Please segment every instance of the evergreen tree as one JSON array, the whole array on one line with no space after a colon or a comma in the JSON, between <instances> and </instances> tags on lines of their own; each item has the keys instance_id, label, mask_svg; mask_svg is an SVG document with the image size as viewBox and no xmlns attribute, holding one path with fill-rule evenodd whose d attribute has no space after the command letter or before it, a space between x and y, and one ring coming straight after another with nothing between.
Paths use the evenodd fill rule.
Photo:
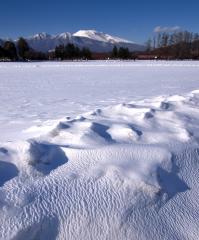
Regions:
<instances>
[{"instance_id":1,"label":"evergreen tree","mask_svg":"<svg viewBox=\"0 0 199 240\"><path fill-rule=\"evenodd\" d=\"M65 46L64 45L60 45L55 48L55 58L57 58L62 60L69 59L67 60L73 59L71 60L78 59L91 59L92 57L91 51L87 48L84 48L81 50L76 46L73 44L70 43Z\"/></svg>"},{"instance_id":2,"label":"evergreen tree","mask_svg":"<svg viewBox=\"0 0 199 240\"><path fill-rule=\"evenodd\" d=\"M0 59L3 59L5 57L5 53L3 47L0 46Z\"/></svg>"},{"instance_id":3,"label":"evergreen tree","mask_svg":"<svg viewBox=\"0 0 199 240\"><path fill-rule=\"evenodd\" d=\"M17 47L19 56L24 60L26 59L26 57L27 53L30 49L28 45L28 44L24 38L19 38L19 39L17 43Z\"/></svg>"},{"instance_id":4,"label":"evergreen tree","mask_svg":"<svg viewBox=\"0 0 199 240\"><path fill-rule=\"evenodd\" d=\"M64 54L65 56L65 49L64 45L60 45L56 47L55 50L55 57L59 59L64 60L65 58Z\"/></svg>"},{"instance_id":5,"label":"evergreen tree","mask_svg":"<svg viewBox=\"0 0 199 240\"><path fill-rule=\"evenodd\" d=\"M70 43L66 45L65 50L65 58L68 59L76 59L77 57L77 48L74 46L75 45Z\"/></svg>"},{"instance_id":6,"label":"evergreen tree","mask_svg":"<svg viewBox=\"0 0 199 240\"><path fill-rule=\"evenodd\" d=\"M126 48L120 47L118 53L118 57L121 59L130 59L131 57L131 55L128 48Z\"/></svg>"},{"instance_id":7,"label":"evergreen tree","mask_svg":"<svg viewBox=\"0 0 199 240\"><path fill-rule=\"evenodd\" d=\"M10 41L6 41L4 44L3 49L4 49L4 53L5 57L6 57L11 60L17 60L17 51L14 43Z\"/></svg>"},{"instance_id":8,"label":"evergreen tree","mask_svg":"<svg viewBox=\"0 0 199 240\"><path fill-rule=\"evenodd\" d=\"M83 48L81 51L81 55L83 59L90 60L92 59L92 54L89 48Z\"/></svg>"},{"instance_id":9,"label":"evergreen tree","mask_svg":"<svg viewBox=\"0 0 199 240\"><path fill-rule=\"evenodd\" d=\"M111 56L113 59L117 59L118 57L118 48L115 46L114 46L112 51Z\"/></svg>"},{"instance_id":10,"label":"evergreen tree","mask_svg":"<svg viewBox=\"0 0 199 240\"><path fill-rule=\"evenodd\" d=\"M81 53L80 49L76 46L75 48L75 52L76 58L77 59L81 58Z\"/></svg>"},{"instance_id":11,"label":"evergreen tree","mask_svg":"<svg viewBox=\"0 0 199 240\"><path fill-rule=\"evenodd\" d=\"M46 60L48 59L47 54L46 54L42 52L38 52L33 50L29 50L29 51L25 53L25 58L31 60Z\"/></svg>"}]
</instances>

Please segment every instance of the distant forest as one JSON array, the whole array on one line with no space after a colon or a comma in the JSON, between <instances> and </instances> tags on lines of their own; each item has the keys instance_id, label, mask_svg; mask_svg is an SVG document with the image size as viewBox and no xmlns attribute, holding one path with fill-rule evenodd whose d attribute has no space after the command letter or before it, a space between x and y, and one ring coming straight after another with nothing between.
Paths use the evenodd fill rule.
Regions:
<instances>
[{"instance_id":1,"label":"distant forest","mask_svg":"<svg viewBox=\"0 0 199 240\"><path fill-rule=\"evenodd\" d=\"M146 46L146 50L142 52L130 52L128 48L119 47L119 49L115 46L111 52L107 53L97 53L91 52L89 48L83 48L81 49L74 45L70 43L66 45L60 45L55 48L55 50L45 53L36 51L30 47L24 38L19 38L18 42L6 41L0 45L0 61L24 61L57 60L75 60L116 59L171 59L171 60L176 59L199 59L199 34L186 31L178 32L180 31L171 34L167 33L158 34L147 41Z\"/></svg>"},{"instance_id":2,"label":"distant forest","mask_svg":"<svg viewBox=\"0 0 199 240\"><path fill-rule=\"evenodd\" d=\"M146 54L151 55L156 55L158 59L159 58L172 59L199 59L199 34L186 31L184 31L178 32L180 31L169 34L170 33L164 33L158 34L152 38L149 39L146 44L147 49L146 50Z\"/></svg>"},{"instance_id":3,"label":"distant forest","mask_svg":"<svg viewBox=\"0 0 199 240\"><path fill-rule=\"evenodd\" d=\"M15 43L10 41L8 41L4 42L3 46L0 46L0 59L3 61L24 61L33 60L31 61L38 60L87 60L98 59L100 54L92 53L89 48L83 48L81 49L76 46L75 45L70 43L66 45L60 45L56 47L54 51L51 51L47 53L39 52L29 47L29 46L25 39L21 38ZM120 59L131 59L132 57L132 52L131 54L128 48L119 47L121 48L114 47L112 52L110 53L102 53L101 56L102 56L107 59L107 58Z\"/></svg>"},{"instance_id":4,"label":"distant forest","mask_svg":"<svg viewBox=\"0 0 199 240\"><path fill-rule=\"evenodd\" d=\"M17 41L17 43L16 44L11 41L7 41L2 45L4 46L0 46L0 59L4 60L5 61L24 61L33 60L31 61L38 60L69 60L82 59L82 60L86 59L90 59L92 58L90 50L87 48L80 49L72 44L67 44L66 46L62 45L56 47L55 51L53 51L46 53L35 51L34 49L30 48L28 44L25 39L21 38Z\"/></svg>"}]
</instances>

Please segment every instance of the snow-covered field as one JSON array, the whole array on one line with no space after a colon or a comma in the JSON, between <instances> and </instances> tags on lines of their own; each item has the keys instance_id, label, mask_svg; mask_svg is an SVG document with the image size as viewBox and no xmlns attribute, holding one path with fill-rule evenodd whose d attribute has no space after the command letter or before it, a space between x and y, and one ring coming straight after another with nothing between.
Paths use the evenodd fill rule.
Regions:
<instances>
[{"instance_id":1,"label":"snow-covered field","mask_svg":"<svg viewBox=\"0 0 199 240\"><path fill-rule=\"evenodd\" d=\"M178 240L199 239L199 100L199 62L184 61L180 62L147 61L129 62L90 62L0 63L0 220L0 240L65 239L119 239L174 239Z\"/></svg>"}]
</instances>

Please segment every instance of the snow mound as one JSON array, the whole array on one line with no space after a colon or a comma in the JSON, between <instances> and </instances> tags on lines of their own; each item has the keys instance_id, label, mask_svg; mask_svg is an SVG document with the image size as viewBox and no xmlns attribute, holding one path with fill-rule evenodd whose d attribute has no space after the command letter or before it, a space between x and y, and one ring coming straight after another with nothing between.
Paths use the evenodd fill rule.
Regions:
<instances>
[{"instance_id":1,"label":"snow mound","mask_svg":"<svg viewBox=\"0 0 199 240\"><path fill-rule=\"evenodd\" d=\"M75 118L67 118L59 121L42 135L25 141L4 143L0 147L0 239L13 239L17 240L30 239L152 239L198 239L198 211L199 203L198 199L199 141L199 97L198 90L184 96L164 96L111 106L86 113Z\"/></svg>"}]
</instances>

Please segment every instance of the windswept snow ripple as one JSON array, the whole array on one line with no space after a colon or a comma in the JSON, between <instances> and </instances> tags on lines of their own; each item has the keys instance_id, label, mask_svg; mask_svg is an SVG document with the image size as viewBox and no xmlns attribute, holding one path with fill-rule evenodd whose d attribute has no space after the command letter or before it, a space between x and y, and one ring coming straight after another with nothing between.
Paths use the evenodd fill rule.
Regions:
<instances>
[{"instance_id":1,"label":"windswept snow ripple","mask_svg":"<svg viewBox=\"0 0 199 240\"><path fill-rule=\"evenodd\" d=\"M24 141L1 143L0 150L0 239L4 240L43 239L115 239L194 239L198 239L199 220L199 184L198 180L199 160L199 94L197 90L186 95L162 96L150 99L111 106L86 113L75 118L68 117L49 127L44 135Z\"/></svg>"}]
</instances>

